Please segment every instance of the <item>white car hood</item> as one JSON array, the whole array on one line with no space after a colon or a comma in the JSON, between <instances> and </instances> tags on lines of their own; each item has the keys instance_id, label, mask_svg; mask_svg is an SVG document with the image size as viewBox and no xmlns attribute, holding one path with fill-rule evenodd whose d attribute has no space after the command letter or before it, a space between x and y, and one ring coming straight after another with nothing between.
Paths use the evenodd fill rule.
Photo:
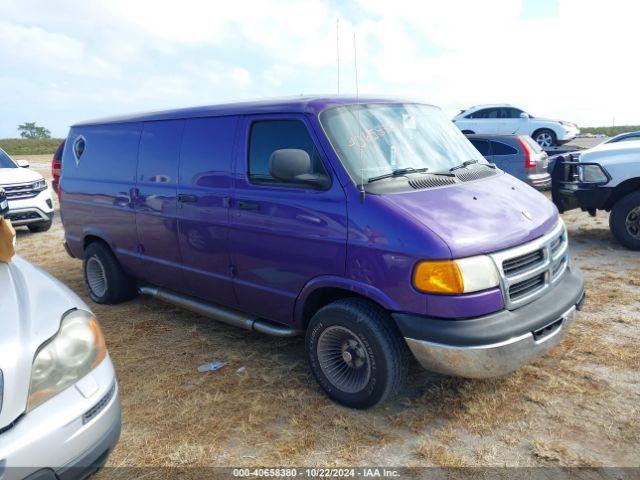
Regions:
<instances>
[{"instance_id":1,"label":"white car hood","mask_svg":"<svg viewBox=\"0 0 640 480\"><path fill-rule=\"evenodd\" d=\"M0 367L4 380L2 400L0 407L0 428L7 426L23 413L26 407L33 359L38 348L58 332L62 315L73 308L89 309L84 302L68 288L45 272L16 255L10 264L0 263Z\"/></svg>"},{"instance_id":2,"label":"white car hood","mask_svg":"<svg viewBox=\"0 0 640 480\"><path fill-rule=\"evenodd\" d=\"M26 183L35 181L39 180L43 178L40 174L32 170L24 168L0 168L0 185L5 185L21 183Z\"/></svg>"}]
</instances>

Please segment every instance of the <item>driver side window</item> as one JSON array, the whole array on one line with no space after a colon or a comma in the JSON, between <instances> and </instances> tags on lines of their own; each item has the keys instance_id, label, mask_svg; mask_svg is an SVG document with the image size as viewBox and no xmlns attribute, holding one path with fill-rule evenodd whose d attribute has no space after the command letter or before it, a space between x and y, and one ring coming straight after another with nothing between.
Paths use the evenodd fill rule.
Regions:
<instances>
[{"instance_id":1,"label":"driver side window","mask_svg":"<svg viewBox=\"0 0 640 480\"><path fill-rule=\"evenodd\" d=\"M297 149L304 150L311 160L311 173L327 175L319 154L304 123L299 120L263 120L252 123L250 130L248 172L248 178L251 183L263 183L302 187L308 187L308 185L299 182L276 179L271 175L269 167L269 160L273 152L280 149Z\"/></svg>"}]
</instances>

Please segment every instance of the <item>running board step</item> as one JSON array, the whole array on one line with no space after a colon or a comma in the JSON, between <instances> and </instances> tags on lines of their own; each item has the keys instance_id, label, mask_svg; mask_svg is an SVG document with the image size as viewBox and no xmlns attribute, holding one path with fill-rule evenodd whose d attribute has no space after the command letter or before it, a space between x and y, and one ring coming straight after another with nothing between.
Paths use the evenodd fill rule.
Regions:
<instances>
[{"instance_id":1,"label":"running board step","mask_svg":"<svg viewBox=\"0 0 640 480\"><path fill-rule=\"evenodd\" d=\"M213 304L207 303L201 300L158 287L147 285L142 285L137 288L140 294L152 296L160 300L189 310L227 324L248 330L254 331L273 336L284 337L291 337L299 335L303 332L290 327L284 326L230 309Z\"/></svg>"}]
</instances>

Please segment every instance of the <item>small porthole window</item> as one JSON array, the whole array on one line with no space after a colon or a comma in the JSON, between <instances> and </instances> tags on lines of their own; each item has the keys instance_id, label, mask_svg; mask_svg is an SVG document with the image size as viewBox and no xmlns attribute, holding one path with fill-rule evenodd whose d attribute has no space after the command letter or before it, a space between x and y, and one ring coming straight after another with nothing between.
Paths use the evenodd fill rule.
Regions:
<instances>
[{"instance_id":1,"label":"small porthole window","mask_svg":"<svg viewBox=\"0 0 640 480\"><path fill-rule=\"evenodd\" d=\"M80 159L82 156L85 150L85 140L83 136L80 136L75 139L73 146L73 152L77 163L79 163Z\"/></svg>"}]
</instances>

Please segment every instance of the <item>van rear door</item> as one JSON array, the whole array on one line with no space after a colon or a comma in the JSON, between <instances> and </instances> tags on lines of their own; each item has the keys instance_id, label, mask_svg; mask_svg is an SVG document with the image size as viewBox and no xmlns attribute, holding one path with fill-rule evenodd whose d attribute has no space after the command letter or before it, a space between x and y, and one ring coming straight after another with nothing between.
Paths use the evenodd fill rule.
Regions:
<instances>
[{"instance_id":1,"label":"van rear door","mask_svg":"<svg viewBox=\"0 0 640 480\"><path fill-rule=\"evenodd\" d=\"M242 148L236 157L234 192L231 205L230 242L235 279L235 289L241 309L264 318L284 323L291 323L296 299L303 288L311 279L325 275L345 275L347 230L346 201L344 191L334 175L305 115L254 115L244 117L240 135ZM334 180L326 189L315 188L292 180L280 181L270 176L269 163L272 152L281 149L301 149L309 154L314 175L324 173Z\"/></svg>"},{"instance_id":2,"label":"van rear door","mask_svg":"<svg viewBox=\"0 0 640 480\"><path fill-rule=\"evenodd\" d=\"M139 277L153 284L179 291L182 284L181 259L177 233L177 190L180 147L185 120L145 122L140 142L137 173L136 220L139 244L138 248L140 261Z\"/></svg>"},{"instance_id":3,"label":"van rear door","mask_svg":"<svg viewBox=\"0 0 640 480\"><path fill-rule=\"evenodd\" d=\"M186 119L180 158L180 179L178 189L178 236L184 271L184 292L212 302L228 305L236 304L230 266L229 237L229 204L232 186L232 165L234 144L239 118L234 116Z\"/></svg>"}]
</instances>

